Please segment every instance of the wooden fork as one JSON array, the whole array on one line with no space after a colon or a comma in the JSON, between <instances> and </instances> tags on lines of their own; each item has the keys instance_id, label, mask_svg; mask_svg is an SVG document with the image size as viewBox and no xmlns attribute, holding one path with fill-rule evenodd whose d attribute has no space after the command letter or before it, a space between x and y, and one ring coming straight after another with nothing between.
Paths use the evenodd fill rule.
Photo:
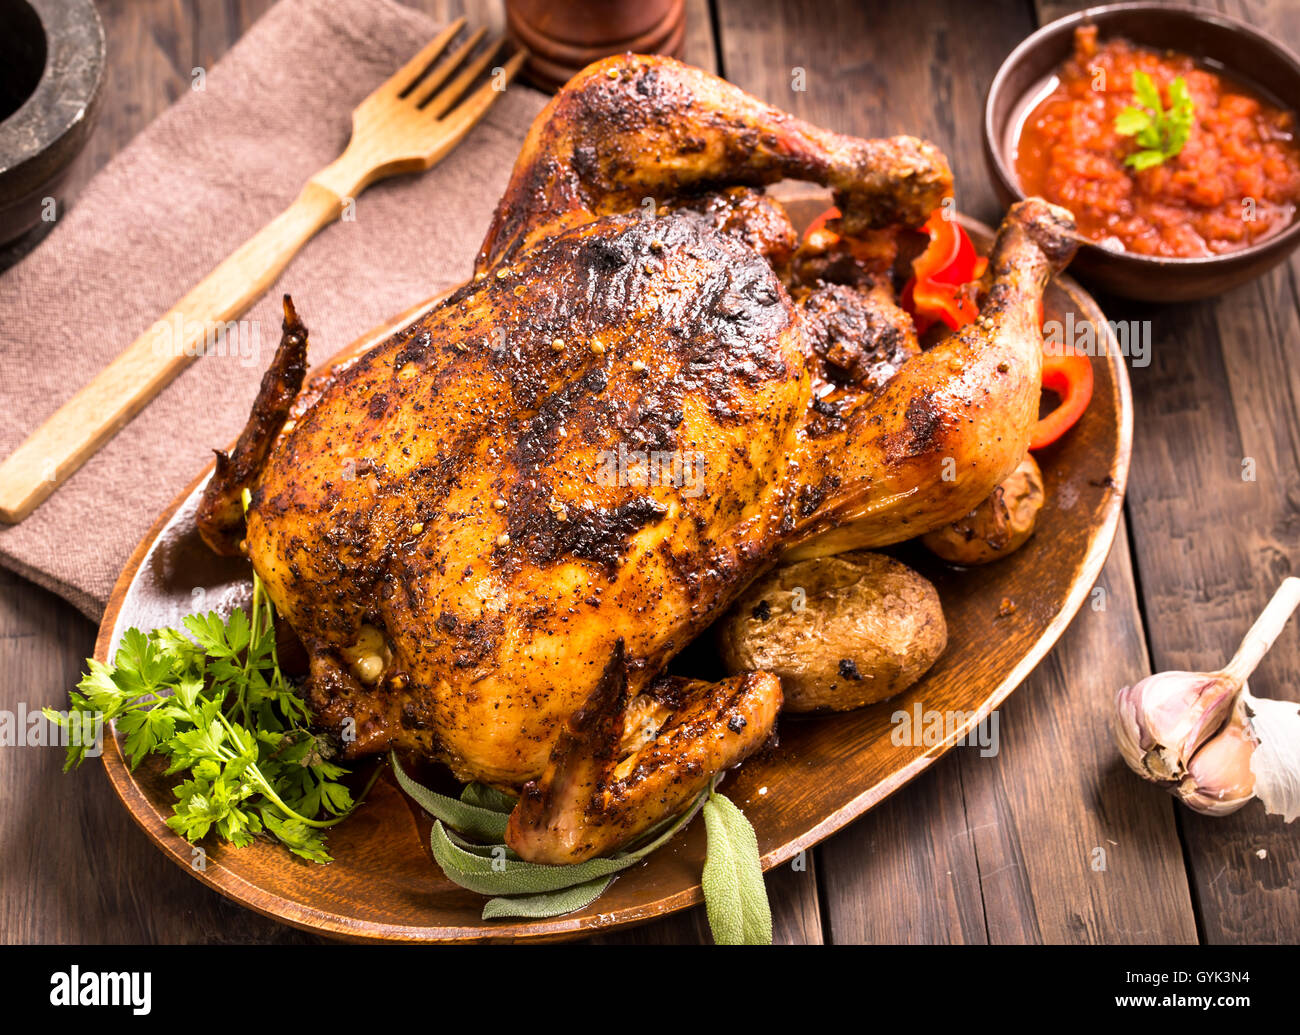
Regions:
<instances>
[{"instance_id":1,"label":"wooden fork","mask_svg":"<svg viewBox=\"0 0 1300 1035\"><path fill-rule=\"evenodd\" d=\"M346 205L371 183L390 175L426 170L446 156L483 117L522 64L527 52L517 50L478 90L469 90L496 58L503 42L500 38L471 59L486 33L478 29L455 52L433 67L466 24L463 17L449 26L354 109L350 142L339 158L310 178L293 204L234 252L160 318L159 324L184 330L159 349L159 335L151 331L140 336L90 382L41 425L0 466L0 521L18 523L128 422L202 350L201 344L248 310L316 232L339 217Z\"/></svg>"}]
</instances>

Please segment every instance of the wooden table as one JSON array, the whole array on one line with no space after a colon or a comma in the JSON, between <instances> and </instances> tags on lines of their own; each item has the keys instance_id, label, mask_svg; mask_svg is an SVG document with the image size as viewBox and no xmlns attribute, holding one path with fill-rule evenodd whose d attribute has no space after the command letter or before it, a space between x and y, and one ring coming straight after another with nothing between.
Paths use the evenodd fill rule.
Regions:
<instances>
[{"instance_id":1,"label":"wooden table","mask_svg":"<svg viewBox=\"0 0 1300 1035\"><path fill-rule=\"evenodd\" d=\"M1138 421L1125 519L1101 580L1104 607L1085 607L1059 645L1001 711L1002 750L993 758L957 749L880 807L818 847L805 871L781 868L768 878L779 942L1206 942L1295 942L1300 940L1300 823L1289 830L1255 804L1224 820L1197 816L1127 773L1104 726L1112 690L1153 670L1217 668L1300 552L1300 361L1287 351L1300 344L1300 303L1295 259L1272 274L1211 302L1156 309L1101 299L1111 318L1152 320L1151 364L1131 371ZM689 0L688 58L775 104L832 129L865 136L908 132L932 138L951 156L963 209L991 223L1000 216L981 157L979 123L983 96L1001 60L1027 33L1075 4L1016 0L780 3L776 0ZM96 766L62 778L58 751L0 751L0 936L6 941L298 943L315 939L232 904L179 871L134 827ZM210 67L272 0L103 0L111 56L102 118L91 142L83 180L188 88L193 67ZM0 707L61 702L92 648L94 627L67 604L12 575L0 574ZM1300 637L1286 632L1253 681L1256 694L1300 697ZM1300 49L1300 0L1214 3ZM603 939L661 943L708 939L701 909ZM496 0L421 0L417 5L444 20L464 12L483 24L503 22ZM1254 460L1255 479L1242 480L1245 459Z\"/></svg>"}]
</instances>

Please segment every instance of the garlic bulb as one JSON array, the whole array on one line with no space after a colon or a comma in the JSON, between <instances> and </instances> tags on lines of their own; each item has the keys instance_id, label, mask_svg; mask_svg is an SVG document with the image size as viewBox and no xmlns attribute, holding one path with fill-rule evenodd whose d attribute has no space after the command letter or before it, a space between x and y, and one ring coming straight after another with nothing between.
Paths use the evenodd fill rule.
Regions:
<instances>
[{"instance_id":1,"label":"garlic bulb","mask_svg":"<svg viewBox=\"0 0 1300 1035\"><path fill-rule=\"evenodd\" d=\"M1287 578L1248 633L1234 657L1220 673L1199 673L1176 671L1155 674L1117 692L1112 722L1116 742L1127 764L1139 775L1168 789L1194 810L1211 815L1227 815L1258 796L1268 812L1282 815L1288 823L1300 813L1300 707L1292 703L1253 698L1245 683L1300 602L1300 578Z\"/></svg>"},{"instance_id":2,"label":"garlic bulb","mask_svg":"<svg viewBox=\"0 0 1300 1035\"><path fill-rule=\"evenodd\" d=\"M1139 774L1157 782L1182 780L1193 755L1223 724L1232 708L1238 688L1221 676L1179 671L1154 674L1118 692L1114 717L1114 730L1117 742L1126 761Z\"/></svg>"}]
</instances>

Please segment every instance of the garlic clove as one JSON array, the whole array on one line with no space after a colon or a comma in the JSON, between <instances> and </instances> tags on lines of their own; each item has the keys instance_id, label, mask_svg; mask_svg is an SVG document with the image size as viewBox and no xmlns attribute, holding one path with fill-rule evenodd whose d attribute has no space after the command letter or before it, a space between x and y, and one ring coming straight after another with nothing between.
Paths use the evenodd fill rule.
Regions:
<instances>
[{"instance_id":1,"label":"garlic clove","mask_svg":"<svg viewBox=\"0 0 1300 1035\"><path fill-rule=\"evenodd\" d=\"M1175 671L1155 674L1119 691L1116 696L1113 726L1116 741L1127 764L1142 777L1160 782L1181 781L1187 774L1187 764L1205 742L1222 726L1232 707L1238 688L1220 675Z\"/></svg>"},{"instance_id":2,"label":"garlic clove","mask_svg":"<svg viewBox=\"0 0 1300 1035\"><path fill-rule=\"evenodd\" d=\"M1209 815L1225 815L1237 810L1255 797L1255 775L1252 769L1252 761L1258 742L1253 733L1242 699L1238 696L1227 723L1197 751L1187 765L1187 775L1174 790L1175 795L1194 810Z\"/></svg>"},{"instance_id":3,"label":"garlic clove","mask_svg":"<svg viewBox=\"0 0 1300 1035\"><path fill-rule=\"evenodd\" d=\"M1251 729L1260 744L1251 759L1251 767L1255 780L1255 792L1268 814L1280 815L1287 824L1300 817L1300 706L1296 702L1256 698L1246 690L1242 696Z\"/></svg>"}]
</instances>

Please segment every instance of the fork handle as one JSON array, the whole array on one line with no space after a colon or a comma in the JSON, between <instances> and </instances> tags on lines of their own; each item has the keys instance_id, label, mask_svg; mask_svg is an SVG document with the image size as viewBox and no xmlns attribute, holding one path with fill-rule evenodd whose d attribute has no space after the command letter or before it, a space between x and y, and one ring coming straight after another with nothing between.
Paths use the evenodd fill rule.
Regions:
<instances>
[{"instance_id":1,"label":"fork handle","mask_svg":"<svg viewBox=\"0 0 1300 1035\"><path fill-rule=\"evenodd\" d=\"M40 426L0 466L0 522L19 523L177 376L202 351L201 344L211 340L208 333L242 315L269 287L307 240L342 213L343 202L334 191L312 180L289 207L237 249Z\"/></svg>"}]
</instances>

